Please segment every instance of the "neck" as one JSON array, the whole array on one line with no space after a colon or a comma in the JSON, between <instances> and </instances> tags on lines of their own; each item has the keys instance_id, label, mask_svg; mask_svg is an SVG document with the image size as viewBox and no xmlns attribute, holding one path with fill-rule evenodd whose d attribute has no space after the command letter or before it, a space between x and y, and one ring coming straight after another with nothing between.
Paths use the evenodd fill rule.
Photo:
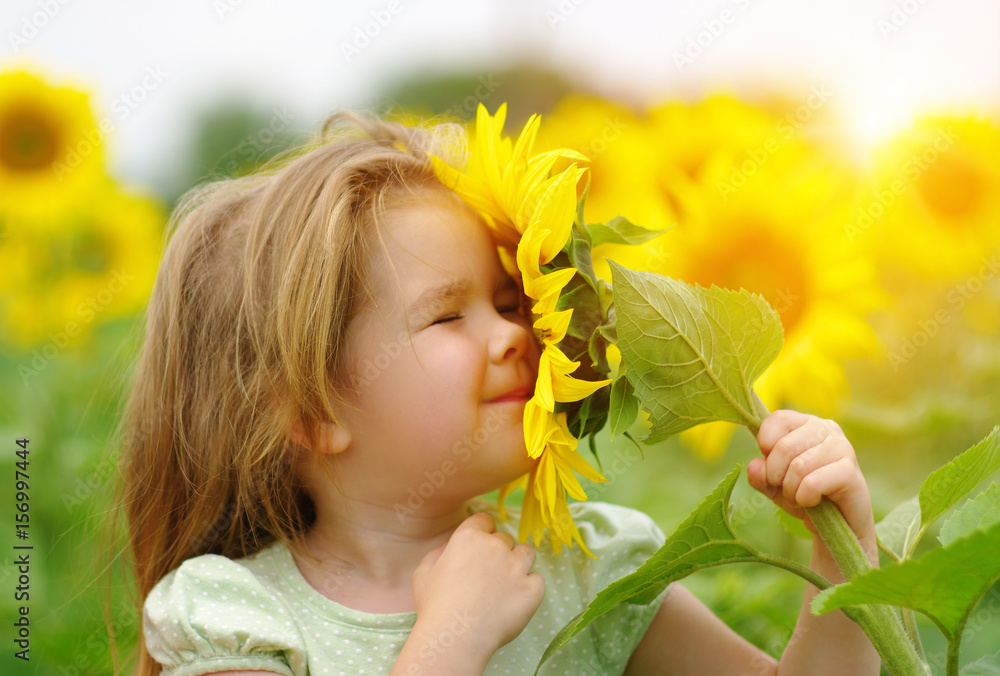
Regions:
<instances>
[{"instance_id":1,"label":"neck","mask_svg":"<svg viewBox=\"0 0 1000 676\"><path fill-rule=\"evenodd\" d=\"M343 605L368 612L407 612L413 610L411 579L413 571L428 552L446 542L454 531L469 515L467 502L437 513L425 513L402 516L393 508L349 496L327 494L316 503L317 519L304 540L309 559L295 561L306 580L321 593Z\"/></svg>"}]
</instances>

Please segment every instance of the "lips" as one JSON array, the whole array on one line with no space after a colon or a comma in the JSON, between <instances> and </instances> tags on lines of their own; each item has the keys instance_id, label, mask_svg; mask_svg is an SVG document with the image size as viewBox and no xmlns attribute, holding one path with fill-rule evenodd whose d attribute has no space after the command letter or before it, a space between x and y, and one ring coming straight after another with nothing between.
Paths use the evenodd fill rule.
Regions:
<instances>
[{"instance_id":1,"label":"lips","mask_svg":"<svg viewBox=\"0 0 1000 676\"><path fill-rule=\"evenodd\" d=\"M527 401L532 395L532 387L528 386L524 386L522 387L516 388L499 397L492 399L487 403L499 403L509 401Z\"/></svg>"}]
</instances>

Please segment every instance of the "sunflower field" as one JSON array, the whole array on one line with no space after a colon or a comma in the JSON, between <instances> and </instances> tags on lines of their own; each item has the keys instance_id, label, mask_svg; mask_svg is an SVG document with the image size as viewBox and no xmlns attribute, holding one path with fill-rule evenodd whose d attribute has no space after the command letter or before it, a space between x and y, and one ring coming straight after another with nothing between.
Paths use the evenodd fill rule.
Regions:
<instances>
[{"instance_id":1,"label":"sunflower field","mask_svg":"<svg viewBox=\"0 0 1000 676\"><path fill-rule=\"evenodd\" d=\"M754 388L769 410L790 408L838 421L853 444L871 490L876 520L917 491L924 476L980 440L1000 421L1000 109L987 116L960 111L926 114L876 147L858 149L821 87L752 98L719 93L693 101L668 98L639 107L587 92L569 93L541 114L534 151L570 148L585 159L557 158L560 171L574 162L589 169L586 220L603 223L621 216L637 226L666 232L637 246L605 242L593 247L593 272L610 284L612 260L631 270L656 272L685 282L760 294L779 315L785 344ZM32 673L105 674L114 671L109 624L124 655L138 632L123 559L107 560L105 524L117 452L111 441L141 334L141 318L155 279L172 203L162 186L130 186L109 173L105 144L108 122L85 89L24 70L0 72L0 356L8 485L13 485L18 440L27 439L29 515L15 530L15 492L3 489L9 529L0 574L5 590L17 587L17 557L30 550ZM641 451L627 440L601 431L597 440L605 483L582 482L587 497L644 510L669 534L733 464L755 456L755 441L732 423L713 421ZM731 627L771 655L780 655L796 623L802 583L764 568L729 566L703 572L684 582ZM784 517L743 481L734 490L732 519L751 542L805 562L810 548L800 524ZM1000 586L994 584L971 616L962 650L971 659L996 650L1000 642ZM939 665L946 646L932 624L917 617L929 663ZM9 630L21 604L5 591L0 607ZM0 673L15 673L20 665L8 649L0 659Z\"/></svg>"}]
</instances>

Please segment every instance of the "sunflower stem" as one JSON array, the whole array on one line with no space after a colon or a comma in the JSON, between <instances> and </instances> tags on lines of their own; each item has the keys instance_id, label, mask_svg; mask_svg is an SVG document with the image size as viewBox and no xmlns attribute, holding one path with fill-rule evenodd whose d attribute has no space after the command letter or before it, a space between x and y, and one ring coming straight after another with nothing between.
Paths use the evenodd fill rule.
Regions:
<instances>
[{"instance_id":1,"label":"sunflower stem","mask_svg":"<svg viewBox=\"0 0 1000 676\"><path fill-rule=\"evenodd\" d=\"M919 656L898 615L887 605L870 604L844 612L862 628L883 660L887 669L895 676L924 676L930 673L928 666ZM824 496L819 504L804 509L848 582L856 576L873 568L858 539L837 506ZM756 439L763 421L771 413L759 398L751 390L754 413L760 417L745 424Z\"/></svg>"}]
</instances>

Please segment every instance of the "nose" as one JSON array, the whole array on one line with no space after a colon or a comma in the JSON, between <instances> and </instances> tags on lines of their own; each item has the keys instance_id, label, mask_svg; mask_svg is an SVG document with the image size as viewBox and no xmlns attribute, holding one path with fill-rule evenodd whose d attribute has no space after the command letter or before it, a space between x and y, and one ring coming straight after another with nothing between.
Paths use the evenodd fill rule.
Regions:
<instances>
[{"instance_id":1,"label":"nose","mask_svg":"<svg viewBox=\"0 0 1000 676\"><path fill-rule=\"evenodd\" d=\"M513 321L506 316L496 313L495 322L489 340L488 349L490 361L497 363L524 358L531 353L533 348L537 351L537 345L528 319L522 318Z\"/></svg>"}]
</instances>

